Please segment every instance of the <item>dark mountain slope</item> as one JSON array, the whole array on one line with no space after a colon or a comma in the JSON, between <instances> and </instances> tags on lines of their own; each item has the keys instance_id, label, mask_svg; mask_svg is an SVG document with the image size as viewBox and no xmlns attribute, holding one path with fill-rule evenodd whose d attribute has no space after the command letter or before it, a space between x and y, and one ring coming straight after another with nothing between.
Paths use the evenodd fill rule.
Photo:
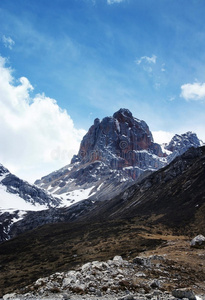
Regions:
<instances>
[{"instance_id":1,"label":"dark mountain slope","mask_svg":"<svg viewBox=\"0 0 205 300\"><path fill-rule=\"evenodd\" d=\"M123 219L130 220L137 217L150 218L155 215L157 219L153 224L161 223L165 225L179 230L181 229L189 231L192 224L193 230L205 231L205 229L200 226L205 225L205 216L203 213L205 209L205 146L198 148L191 148L181 156L177 157L171 164L158 171L154 172L139 183L134 185L110 201L106 201L101 204L84 218L93 218L105 220L112 219Z\"/></svg>"}]
</instances>

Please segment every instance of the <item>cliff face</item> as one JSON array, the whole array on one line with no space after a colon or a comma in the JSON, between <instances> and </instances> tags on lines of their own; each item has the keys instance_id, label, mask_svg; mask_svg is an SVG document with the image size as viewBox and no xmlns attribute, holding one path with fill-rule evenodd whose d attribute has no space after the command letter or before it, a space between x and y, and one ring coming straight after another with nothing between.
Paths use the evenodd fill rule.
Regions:
<instances>
[{"instance_id":1,"label":"cliff face","mask_svg":"<svg viewBox=\"0 0 205 300\"><path fill-rule=\"evenodd\" d=\"M102 120L96 119L86 135L84 137L81 143L78 155L73 157L72 162L89 163L99 160L109 164L112 168L120 170L124 167L135 166L142 168L146 168L150 167L157 168L161 166L160 160L152 158L151 160L150 155L155 155L159 157L166 156L162 152L161 146L153 142L153 138L148 126L145 122L134 118L129 110L125 109L121 109L114 114L113 117L107 117Z\"/></svg>"}]
</instances>

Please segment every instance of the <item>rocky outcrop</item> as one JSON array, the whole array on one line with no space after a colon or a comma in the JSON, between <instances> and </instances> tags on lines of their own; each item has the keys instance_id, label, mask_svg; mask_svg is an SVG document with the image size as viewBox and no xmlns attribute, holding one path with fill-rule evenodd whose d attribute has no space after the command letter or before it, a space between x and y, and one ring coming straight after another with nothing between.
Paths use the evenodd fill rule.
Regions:
<instances>
[{"instance_id":1,"label":"rocky outcrop","mask_svg":"<svg viewBox=\"0 0 205 300\"><path fill-rule=\"evenodd\" d=\"M186 298L190 300L195 300L196 296L192 290L188 288L180 289L174 289L171 296L170 291L166 291L167 284L175 283L176 279L164 269L168 260L163 256L154 255L146 258L150 263L147 265L136 264L136 260L134 262L125 260L120 256L115 256L112 260L104 261L94 261L86 263L77 269L64 272L58 272L53 274L48 277L40 278L32 284L22 289L22 294L14 293L3 296L4 300L19 299L51 299L73 300L80 299L91 299L95 300L99 299L122 300L133 300L142 299L140 300L157 299L170 300ZM137 262L139 262L139 256Z\"/></svg>"},{"instance_id":2,"label":"rocky outcrop","mask_svg":"<svg viewBox=\"0 0 205 300\"><path fill-rule=\"evenodd\" d=\"M133 293L141 290L142 294L150 294L156 288L152 288L153 279L149 279L149 275L151 268L151 264L149 268L139 266L134 263L123 260L121 256L116 256L112 259L105 262L95 261L86 263L76 270L71 270L67 272L57 273L45 278L40 278L31 285L22 290L27 298L28 300L30 295L34 299L48 295L51 296L52 294L59 295L67 295L68 299L73 295L85 295L88 297L96 296L104 298L107 295L124 299L125 295L134 297ZM12 295L21 299L23 295L14 294ZM153 261L153 268L155 267L154 260ZM159 295L163 293L158 291ZM149 260L153 260L151 256ZM10 299L16 299L11 297ZM6 296L4 296L5 300Z\"/></svg>"}]
</instances>

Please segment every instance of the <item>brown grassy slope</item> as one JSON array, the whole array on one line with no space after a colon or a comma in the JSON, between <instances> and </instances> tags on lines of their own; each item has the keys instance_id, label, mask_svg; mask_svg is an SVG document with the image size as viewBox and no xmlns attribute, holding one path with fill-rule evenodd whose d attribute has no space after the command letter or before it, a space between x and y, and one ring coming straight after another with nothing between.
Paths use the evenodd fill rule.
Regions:
<instances>
[{"instance_id":1,"label":"brown grassy slope","mask_svg":"<svg viewBox=\"0 0 205 300\"><path fill-rule=\"evenodd\" d=\"M185 236L176 236L162 226L155 227L151 228L136 224L140 220L136 220L129 223L124 221L114 222L108 222L105 224L78 224L78 226L69 224L60 224L42 227L40 230L35 230L3 244L0 248L1 264L0 291L2 295L18 288L24 287L39 278L53 273L57 271L67 271L89 261L110 259L117 255L121 255L127 259L131 259L140 253L146 256L155 254L166 255L166 260L161 262L161 268L169 274L163 275L155 268L149 272L149 279L158 278L161 276L169 276L169 283L164 288L171 291L174 287L194 287L195 291L205 293L204 287L205 277L204 250L196 249L191 249L189 243L190 239Z\"/></svg>"},{"instance_id":2,"label":"brown grassy slope","mask_svg":"<svg viewBox=\"0 0 205 300\"><path fill-rule=\"evenodd\" d=\"M105 260L113 258L116 255L122 255L125 257L138 255L138 253L147 249L155 249L156 246L163 242L159 239L150 239L143 238L143 233L147 229L138 227L135 223L129 224L124 221L110 221L112 222L89 224L60 224L48 225L25 234L23 234L16 238L0 245L1 274L0 279L0 295L13 291L13 289L23 287L28 284L41 277L59 271L65 271L78 265L89 261L98 260Z\"/></svg>"}]
</instances>

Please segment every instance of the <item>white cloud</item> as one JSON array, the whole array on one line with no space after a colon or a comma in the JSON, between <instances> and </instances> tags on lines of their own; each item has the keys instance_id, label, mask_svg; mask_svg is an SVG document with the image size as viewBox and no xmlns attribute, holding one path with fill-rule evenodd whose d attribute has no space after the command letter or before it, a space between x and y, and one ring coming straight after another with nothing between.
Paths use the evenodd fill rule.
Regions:
<instances>
[{"instance_id":1,"label":"white cloud","mask_svg":"<svg viewBox=\"0 0 205 300\"><path fill-rule=\"evenodd\" d=\"M120 3L126 0L107 0L108 5L109 4Z\"/></svg>"},{"instance_id":2,"label":"white cloud","mask_svg":"<svg viewBox=\"0 0 205 300\"><path fill-rule=\"evenodd\" d=\"M152 131L153 139L154 137L154 142L161 144L170 142L170 141L174 135L172 132L163 131L159 130L161 131Z\"/></svg>"},{"instance_id":3,"label":"white cloud","mask_svg":"<svg viewBox=\"0 0 205 300\"><path fill-rule=\"evenodd\" d=\"M144 56L143 56L139 59L135 61L137 65L138 63L138 65L141 64L143 62L150 64L156 64L157 56L155 55L150 56L152 57Z\"/></svg>"},{"instance_id":4,"label":"white cloud","mask_svg":"<svg viewBox=\"0 0 205 300\"><path fill-rule=\"evenodd\" d=\"M10 51L13 47L15 43L12 39L11 37L7 37L4 35L3 34L2 39L3 43L5 47L10 49Z\"/></svg>"},{"instance_id":5,"label":"white cloud","mask_svg":"<svg viewBox=\"0 0 205 300\"><path fill-rule=\"evenodd\" d=\"M155 55L150 56L152 57L144 56L143 56L139 59L135 60L135 63L138 65L142 65L143 70L147 72L150 75L152 75L153 71L152 65L155 64L156 64L157 56Z\"/></svg>"},{"instance_id":6,"label":"white cloud","mask_svg":"<svg viewBox=\"0 0 205 300\"><path fill-rule=\"evenodd\" d=\"M54 99L47 97L43 94L31 97L30 92L33 88L28 79L22 76L17 83L13 77L11 69L5 66L6 60L0 56L0 103L1 107L0 112L0 162L19 176L30 181L34 180L69 163L71 158L78 150L80 141L85 133L84 130L75 128L72 120L66 110L62 110Z\"/></svg>"},{"instance_id":7,"label":"white cloud","mask_svg":"<svg viewBox=\"0 0 205 300\"><path fill-rule=\"evenodd\" d=\"M205 100L205 83L200 83L196 82L192 84L190 84L190 83L182 85L181 88L181 94L180 96L184 98L186 100L197 100L195 101L201 100Z\"/></svg>"}]
</instances>

